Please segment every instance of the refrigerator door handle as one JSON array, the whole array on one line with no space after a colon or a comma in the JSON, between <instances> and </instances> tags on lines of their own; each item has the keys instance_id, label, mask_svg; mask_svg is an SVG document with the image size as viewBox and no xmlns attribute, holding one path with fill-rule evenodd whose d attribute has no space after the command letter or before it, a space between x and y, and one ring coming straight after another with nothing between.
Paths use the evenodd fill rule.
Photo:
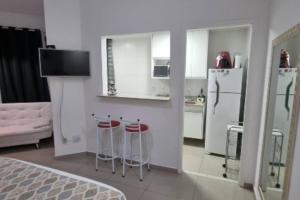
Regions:
<instances>
[{"instance_id":1,"label":"refrigerator door handle","mask_svg":"<svg viewBox=\"0 0 300 200\"><path fill-rule=\"evenodd\" d=\"M285 107L288 113L287 119L289 120L290 111L289 102L290 90L293 84L293 78L290 83L287 85L285 97Z\"/></svg>"},{"instance_id":2,"label":"refrigerator door handle","mask_svg":"<svg viewBox=\"0 0 300 200\"><path fill-rule=\"evenodd\" d=\"M215 81L216 87L216 101L215 99L213 114L215 114L215 110L217 105L218 105L219 101L219 94L220 86L218 80L217 82L217 78Z\"/></svg>"}]
</instances>

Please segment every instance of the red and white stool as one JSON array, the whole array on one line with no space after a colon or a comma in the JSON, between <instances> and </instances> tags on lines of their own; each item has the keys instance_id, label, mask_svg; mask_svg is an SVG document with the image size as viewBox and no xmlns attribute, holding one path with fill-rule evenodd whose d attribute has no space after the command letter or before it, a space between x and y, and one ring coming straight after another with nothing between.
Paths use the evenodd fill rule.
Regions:
<instances>
[{"instance_id":1,"label":"red and white stool","mask_svg":"<svg viewBox=\"0 0 300 200\"><path fill-rule=\"evenodd\" d=\"M97 123L97 139L96 144L97 142L96 159L96 171L98 171L98 160L105 160L103 161L111 160L112 162L112 173L115 174L115 159L119 157L118 152L117 154L116 150L119 145L118 144L114 144L114 139L118 139L117 133L114 132L114 129L120 128L120 121L114 120L112 119L110 115L108 115L108 118L99 117L92 114L92 115L94 119ZM105 142L105 144L109 144L110 142L110 148L108 149L103 149L103 142L104 142L103 138L104 134L108 134L109 132L109 139L110 141Z\"/></svg>"},{"instance_id":2,"label":"red and white stool","mask_svg":"<svg viewBox=\"0 0 300 200\"><path fill-rule=\"evenodd\" d=\"M149 140L149 134L150 136L149 130L149 126L145 124L141 123L139 119L135 122L126 121L121 118L124 130L123 139L123 166L122 177L125 177L125 167L126 165L132 167L139 167L140 169L140 181L143 181L143 166L147 164L148 171L150 171L150 161L151 155L150 157L151 150ZM138 139L139 149L139 153L135 154L133 154L132 149L133 141L134 139ZM129 143L130 149L129 158L127 155L127 139L128 135L130 138ZM145 138L145 142L143 142L143 138ZM147 152L143 152L145 148ZM134 161L136 164L133 163L133 159ZM130 162L126 161L130 160ZM143 158L146 157L145 159Z\"/></svg>"}]
</instances>

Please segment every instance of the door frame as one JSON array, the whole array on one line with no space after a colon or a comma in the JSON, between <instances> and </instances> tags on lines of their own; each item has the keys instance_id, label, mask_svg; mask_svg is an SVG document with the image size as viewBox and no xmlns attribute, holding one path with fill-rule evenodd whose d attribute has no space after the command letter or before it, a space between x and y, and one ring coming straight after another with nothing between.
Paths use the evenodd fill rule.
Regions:
<instances>
[{"instance_id":1,"label":"door frame","mask_svg":"<svg viewBox=\"0 0 300 200\"><path fill-rule=\"evenodd\" d=\"M293 106L291 122L289 137L288 146L288 151L285 174L283 189L282 200L288 200L292 173L293 169L293 165L297 135L298 135L297 131L299 127L298 125L300 108L300 68L298 65L298 74L296 82L296 86L295 90ZM271 86L272 78L271 74L272 70L273 62L272 60L268 66L267 66L265 78L264 97L262 113L259 142L257 161L254 189L255 196L257 200L264 200L263 192L262 191L260 185L261 170L264 150L265 132L266 132L268 112L269 98L269 94ZM300 34L300 23L282 34L270 42L269 49L270 47L269 54L271 60L273 57L273 48L277 45L289 39L290 38Z\"/></svg>"},{"instance_id":2,"label":"door frame","mask_svg":"<svg viewBox=\"0 0 300 200\"><path fill-rule=\"evenodd\" d=\"M232 28L247 27L249 30L248 51L247 70L248 72L251 65L251 58L253 36L253 24L248 22L239 22L237 23L229 23L225 25L215 26L208 26L200 28L196 28L186 29L185 32L185 47L186 47L186 43L187 31L190 30L210 30L227 29ZM182 101L183 105L183 109L180 109L179 113L181 114L181 126L180 128L181 132L179 139L178 147L177 171L179 174L183 172L182 161L183 163L183 153L184 135L183 130L184 132L184 114L185 110L184 95L185 90L183 90L183 96ZM246 186L245 180L244 176L241 175L242 170L240 170L239 178L238 182L240 186ZM244 168L243 167L243 166L247 166L247 160L243 160L241 159L240 162L240 169ZM241 153L241 157L242 158L244 150L245 150L244 139L246 134L244 132ZM247 75L246 86L246 90L245 92L246 96L245 101L245 105L246 105L248 94L247 96L248 82L248 73ZM221 177L215 177L218 179L232 182L232 180L223 178ZM185 71L186 65L184 65L184 89L185 87ZM247 111L245 106L244 113L244 119L245 119ZM185 49L185 56L186 54L186 48ZM186 55L185 58L186 60Z\"/></svg>"}]
</instances>

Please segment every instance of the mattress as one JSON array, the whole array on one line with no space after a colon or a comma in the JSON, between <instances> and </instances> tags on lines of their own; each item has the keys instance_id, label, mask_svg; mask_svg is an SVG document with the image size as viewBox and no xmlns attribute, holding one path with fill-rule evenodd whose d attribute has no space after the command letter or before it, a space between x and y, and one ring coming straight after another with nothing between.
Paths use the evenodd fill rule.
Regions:
<instances>
[{"instance_id":1,"label":"mattress","mask_svg":"<svg viewBox=\"0 0 300 200\"><path fill-rule=\"evenodd\" d=\"M108 185L82 177L46 167L10 158L0 157L0 200L9 200L16 199L23 200L27 199L46 200L59 200L68 199L77 200L86 199L93 200L91 199L108 200L126 200L125 195L120 191Z\"/></svg>"}]
</instances>

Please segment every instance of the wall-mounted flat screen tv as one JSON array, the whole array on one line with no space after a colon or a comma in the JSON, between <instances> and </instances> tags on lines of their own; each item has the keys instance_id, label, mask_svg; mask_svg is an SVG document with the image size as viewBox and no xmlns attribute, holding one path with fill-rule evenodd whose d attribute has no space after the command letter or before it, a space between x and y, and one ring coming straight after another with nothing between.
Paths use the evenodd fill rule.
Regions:
<instances>
[{"instance_id":1,"label":"wall-mounted flat screen tv","mask_svg":"<svg viewBox=\"0 0 300 200\"><path fill-rule=\"evenodd\" d=\"M53 76L88 76L90 75L89 52L87 51L71 50L62 50L52 49L40 48L39 51L40 70L41 74L42 77Z\"/></svg>"}]
</instances>

